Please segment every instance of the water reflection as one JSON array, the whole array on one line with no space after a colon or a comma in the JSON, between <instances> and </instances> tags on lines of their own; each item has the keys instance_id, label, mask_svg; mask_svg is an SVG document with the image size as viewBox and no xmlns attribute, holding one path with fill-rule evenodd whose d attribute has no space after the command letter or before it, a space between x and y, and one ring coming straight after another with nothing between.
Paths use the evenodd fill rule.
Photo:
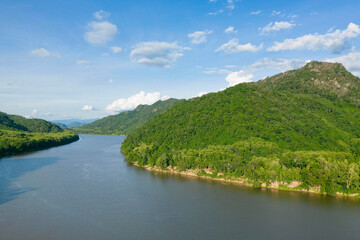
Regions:
<instances>
[{"instance_id":1,"label":"water reflection","mask_svg":"<svg viewBox=\"0 0 360 240\"><path fill-rule=\"evenodd\" d=\"M26 158L17 156L17 157L4 158L0 160L0 205L15 199L20 194L35 190L35 188L24 188L17 181L20 177L29 172L37 170L43 167L48 165L55 164L59 159L58 157Z\"/></svg>"}]
</instances>

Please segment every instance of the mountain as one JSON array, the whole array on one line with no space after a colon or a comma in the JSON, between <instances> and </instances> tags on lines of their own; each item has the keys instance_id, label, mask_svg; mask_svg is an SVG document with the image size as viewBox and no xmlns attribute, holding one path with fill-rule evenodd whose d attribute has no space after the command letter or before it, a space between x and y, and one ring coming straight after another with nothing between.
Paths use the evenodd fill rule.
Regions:
<instances>
[{"instance_id":1,"label":"mountain","mask_svg":"<svg viewBox=\"0 0 360 240\"><path fill-rule=\"evenodd\" d=\"M359 107L360 79L352 75L339 63L310 62L302 68L279 74L257 82L239 84L226 90L181 102L164 113L153 118L127 137L122 145L122 150L128 161L135 162L139 165L148 165L185 171L191 169L196 170L199 175L241 180L256 186L266 186L280 188L310 189L317 192L325 192L332 195L337 192L358 194L360 185L360 127L360 111Z\"/></svg>"},{"instance_id":2,"label":"mountain","mask_svg":"<svg viewBox=\"0 0 360 240\"><path fill-rule=\"evenodd\" d=\"M27 119L21 116L17 115L12 115L1 112L0 113L0 129L7 130L23 131L32 132L41 132L45 133L54 132L62 132L63 130L58 126L57 125L47 121L40 119Z\"/></svg>"},{"instance_id":3,"label":"mountain","mask_svg":"<svg viewBox=\"0 0 360 240\"><path fill-rule=\"evenodd\" d=\"M31 151L65 144L75 141L79 139L78 135L72 132L64 130L55 124L41 119L27 119L21 116L7 114L0 111L0 157L3 156L27 151Z\"/></svg>"},{"instance_id":4,"label":"mountain","mask_svg":"<svg viewBox=\"0 0 360 240\"><path fill-rule=\"evenodd\" d=\"M140 105L132 111L128 111L122 112L116 115L109 116L93 122L74 129L76 132L86 134L99 134L122 135L127 135L135 130L141 126L146 122L152 118L166 111L170 108L176 103L180 101L180 100L172 98L164 101L159 101L151 105Z\"/></svg>"},{"instance_id":5,"label":"mountain","mask_svg":"<svg viewBox=\"0 0 360 240\"><path fill-rule=\"evenodd\" d=\"M95 121L99 119L65 119L63 120L54 120L50 122L52 122L63 128L68 127L72 127L81 126Z\"/></svg>"}]
</instances>

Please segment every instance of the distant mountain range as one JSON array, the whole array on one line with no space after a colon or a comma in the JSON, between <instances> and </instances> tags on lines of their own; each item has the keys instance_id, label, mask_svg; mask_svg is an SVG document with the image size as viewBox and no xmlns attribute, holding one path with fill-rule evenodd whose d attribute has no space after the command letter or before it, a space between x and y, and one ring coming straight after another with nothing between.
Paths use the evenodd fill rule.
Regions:
<instances>
[{"instance_id":1,"label":"distant mountain range","mask_svg":"<svg viewBox=\"0 0 360 240\"><path fill-rule=\"evenodd\" d=\"M95 119L74 119L56 120L52 120L51 122L56 124L61 127L69 127L82 126L82 125L90 123L95 121L99 119L97 118Z\"/></svg>"},{"instance_id":2,"label":"distant mountain range","mask_svg":"<svg viewBox=\"0 0 360 240\"><path fill-rule=\"evenodd\" d=\"M77 133L88 134L128 135L144 124L146 122L156 116L166 111L181 100L173 99L174 98L163 101L159 101L151 105L140 105L136 108L134 110L122 112L116 115L112 115L93 122L79 127L73 128Z\"/></svg>"},{"instance_id":3,"label":"distant mountain range","mask_svg":"<svg viewBox=\"0 0 360 240\"><path fill-rule=\"evenodd\" d=\"M156 166L163 169L183 171L194 170L198 175L236 180L258 186L264 186L287 189L308 190L334 195L338 192L349 194L360 194L360 79L347 71L340 63L310 62L302 68L279 74L257 82L239 84L226 90L179 102L165 112L153 118L129 134L122 144L122 150L128 161L143 165Z\"/></svg>"}]
</instances>

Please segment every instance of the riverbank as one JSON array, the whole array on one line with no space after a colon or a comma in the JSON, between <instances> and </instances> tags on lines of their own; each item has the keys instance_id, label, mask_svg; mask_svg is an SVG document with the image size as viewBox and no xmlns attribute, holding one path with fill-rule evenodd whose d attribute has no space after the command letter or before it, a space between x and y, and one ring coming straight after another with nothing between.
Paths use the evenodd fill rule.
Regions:
<instances>
[{"instance_id":1,"label":"riverbank","mask_svg":"<svg viewBox=\"0 0 360 240\"><path fill-rule=\"evenodd\" d=\"M184 171L180 171L175 169L170 166L164 169L154 166L147 165L141 166L134 162L128 162L132 165L146 169L148 171L165 173L179 175L192 178L199 178L208 180L221 182L231 184L240 185L254 188L254 184L249 180L245 178L241 178L229 177L224 178L222 173L218 173L217 176L213 176L214 174L211 170L207 169L195 170L191 169ZM321 192L321 186L311 187L308 189L301 188L301 182L295 181L289 183L276 181L269 184L263 183L258 188L278 190L285 191L289 191L309 193L329 196L325 192ZM348 194L337 192L336 195L331 195L332 197L347 198L351 198L360 199L360 193ZM201 172L205 172L205 174Z\"/></svg>"},{"instance_id":2,"label":"riverbank","mask_svg":"<svg viewBox=\"0 0 360 240\"><path fill-rule=\"evenodd\" d=\"M0 157L2 157L16 154L35 151L57 146L68 144L73 142L79 140L79 136L72 132L66 131L58 133L32 133L20 131L0 130Z\"/></svg>"}]
</instances>

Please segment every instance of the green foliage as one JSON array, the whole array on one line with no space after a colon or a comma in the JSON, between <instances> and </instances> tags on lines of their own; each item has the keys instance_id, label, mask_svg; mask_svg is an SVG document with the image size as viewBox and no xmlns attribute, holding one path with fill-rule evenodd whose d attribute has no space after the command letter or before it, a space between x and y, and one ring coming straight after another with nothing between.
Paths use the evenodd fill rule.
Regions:
<instances>
[{"instance_id":1,"label":"green foliage","mask_svg":"<svg viewBox=\"0 0 360 240\"><path fill-rule=\"evenodd\" d=\"M75 141L79 139L78 135L69 131L65 131L55 124L49 122L41 119L29 119L16 115L11 115L1 112L0 113L0 157L11 154L40 149L61 145Z\"/></svg>"},{"instance_id":2,"label":"green foliage","mask_svg":"<svg viewBox=\"0 0 360 240\"><path fill-rule=\"evenodd\" d=\"M156 116L128 136L122 145L122 151L129 161L140 161L141 165L148 164L155 165L161 156L166 156L167 163L181 170L194 169L210 169L230 176L245 177L257 185L262 182L269 183L277 181L289 183L295 181L302 182L302 188L319 187L330 195L337 191L349 193L359 191L360 127L360 111L359 107L360 91L360 79L350 74L339 64L312 62L301 69L287 72L255 83L243 83L219 92L180 102L162 114Z\"/></svg>"},{"instance_id":3,"label":"green foliage","mask_svg":"<svg viewBox=\"0 0 360 240\"><path fill-rule=\"evenodd\" d=\"M141 126L146 122L155 116L165 112L167 110L181 100L173 99L169 99L165 101L159 101L151 105L139 105L135 110L123 112L116 115L109 116L93 122L89 124L84 125L80 127L72 128L75 132L83 134L97 134L120 135L127 135L131 133Z\"/></svg>"},{"instance_id":4,"label":"green foliage","mask_svg":"<svg viewBox=\"0 0 360 240\"><path fill-rule=\"evenodd\" d=\"M31 151L50 147L55 146L61 145L75 141L79 139L78 135L72 132L65 131L58 133L31 133L23 131L0 130L0 157L3 156L27 151Z\"/></svg>"},{"instance_id":5,"label":"green foliage","mask_svg":"<svg viewBox=\"0 0 360 240\"><path fill-rule=\"evenodd\" d=\"M63 129L62 129L58 126L57 125L47 121L40 119L27 119L21 116L15 115L11 115L1 112L0 113L0 129L7 130L11 130L18 131L16 130L31 132L39 132L46 133L55 132L53 133L59 132L63 132Z\"/></svg>"}]
</instances>

